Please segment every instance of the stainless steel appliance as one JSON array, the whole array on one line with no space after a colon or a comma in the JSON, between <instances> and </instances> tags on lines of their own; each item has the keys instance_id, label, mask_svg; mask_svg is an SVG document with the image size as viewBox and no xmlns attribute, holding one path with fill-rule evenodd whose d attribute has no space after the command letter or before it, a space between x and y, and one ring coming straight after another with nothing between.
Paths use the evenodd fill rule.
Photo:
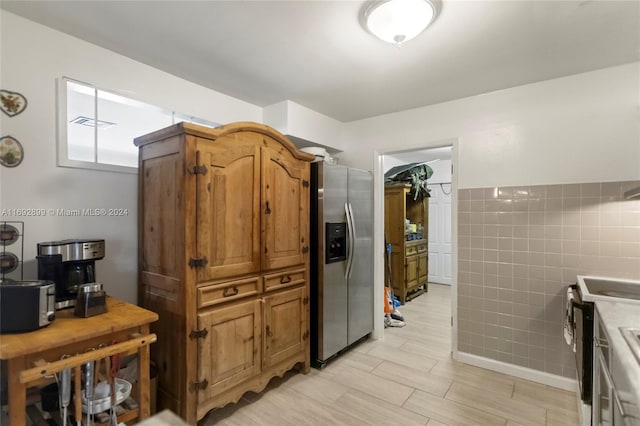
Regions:
<instances>
[{"instance_id":1,"label":"stainless steel appliance","mask_svg":"<svg viewBox=\"0 0 640 426\"><path fill-rule=\"evenodd\" d=\"M623 301L627 303L640 304L640 282L637 281L588 276L577 276L577 282L569 287L568 295L573 298L570 309L567 313L570 317L573 330L573 341L575 345L575 356L580 397L580 412L583 425L591 425L591 408L592 401L594 368L593 364L594 356L594 302L599 300L608 301Z\"/></svg>"},{"instance_id":2,"label":"stainless steel appliance","mask_svg":"<svg viewBox=\"0 0 640 426\"><path fill-rule=\"evenodd\" d=\"M107 311L106 298L106 293L103 289L103 285L99 283L89 283L87 284L83 284L78 287L78 294L74 312L74 315L80 317L84 318L104 313Z\"/></svg>"},{"instance_id":3,"label":"stainless steel appliance","mask_svg":"<svg viewBox=\"0 0 640 426\"><path fill-rule=\"evenodd\" d=\"M100 239L70 239L58 241L37 243L38 279L54 281L56 288L56 310L74 306L78 295L78 289L80 285L95 282L95 261L103 258L105 254L105 241Z\"/></svg>"},{"instance_id":4,"label":"stainless steel appliance","mask_svg":"<svg viewBox=\"0 0 640 426\"><path fill-rule=\"evenodd\" d=\"M374 319L373 302L373 178L370 172L322 162L311 163L311 362L314 367L321 367L332 357L372 332Z\"/></svg>"},{"instance_id":5,"label":"stainless steel appliance","mask_svg":"<svg viewBox=\"0 0 640 426\"><path fill-rule=\"evenodd\" d=\"M0 284L0 333L19 333L33 331L48 325L55 319L55 284L50 281L25 281L3 280Z\"/></svg>"}]
</instances>

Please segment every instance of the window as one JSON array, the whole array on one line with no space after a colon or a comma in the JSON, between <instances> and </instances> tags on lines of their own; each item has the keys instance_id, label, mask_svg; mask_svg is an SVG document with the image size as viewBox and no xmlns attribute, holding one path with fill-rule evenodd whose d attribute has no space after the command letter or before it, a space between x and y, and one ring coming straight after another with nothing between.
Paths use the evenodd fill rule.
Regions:
<instances>
[{"instance_id":1,"label":"window","mask_svg":"<svg viewBox=\"0 0 640 426\"><path fill-rule=\"evenodd\" d=\"M67 78L62 78L59 90L59 110L58 166L72 167L133 173L137 173L138 159L138 149L133 143L134 138L165 127L180 121L186 121L212 127L218 126L217 123L195 118L146 103Z\"/></svg>"}]
</instances>

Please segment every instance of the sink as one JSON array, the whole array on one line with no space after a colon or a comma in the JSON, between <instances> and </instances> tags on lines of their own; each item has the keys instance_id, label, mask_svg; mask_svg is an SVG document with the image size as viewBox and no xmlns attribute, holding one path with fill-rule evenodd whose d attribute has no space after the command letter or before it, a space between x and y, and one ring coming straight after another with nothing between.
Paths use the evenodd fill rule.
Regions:
<instances>
[{"instance_id":1,"label":"sink","mask_svg":"<svg viewBox=\"0 0 640 426\"><path fill-rule=\"evenodd\" d=\"M640 304L640 281L597 277L583 276L578 276L578 284L584 301L606 300L613 301L622 301Z\"/></svg>"},{"instance_id":2,"label":"sink","mask_svg":"<svg viewBox=\"0 0 640 426\"><path fill-rule=\"evenodd\" d=\"M640 329L629 327L619 327L620 330L636 359L640 364Z\"/></svg>"}]
</instances>

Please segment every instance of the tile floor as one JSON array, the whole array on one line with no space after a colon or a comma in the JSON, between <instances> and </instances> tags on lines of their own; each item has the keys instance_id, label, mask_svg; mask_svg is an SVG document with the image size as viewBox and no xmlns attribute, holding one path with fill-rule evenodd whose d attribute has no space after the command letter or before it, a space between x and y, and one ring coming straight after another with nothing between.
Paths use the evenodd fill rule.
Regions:
<instances>
[{"instance_id":1,"label":"tile floor","mask_svg":"<svg viewBox=\"0 0 640 426\"><path fill-rule=\"evenodd\" d=\"M322 370L312 369L308 375L292 372L271 382L266 391L259 394L249 392L239 402L211 412L200 422L200 426L219 425L239 426L262 425L388 425L392 426L433 425L579 425L575 394L532 382L456 362L450 356L450 286L430 284L429 291L399 309L408 324L403 328L387 328L383 340L363 342L331 362Z\"/></svg>"}]
</instances>

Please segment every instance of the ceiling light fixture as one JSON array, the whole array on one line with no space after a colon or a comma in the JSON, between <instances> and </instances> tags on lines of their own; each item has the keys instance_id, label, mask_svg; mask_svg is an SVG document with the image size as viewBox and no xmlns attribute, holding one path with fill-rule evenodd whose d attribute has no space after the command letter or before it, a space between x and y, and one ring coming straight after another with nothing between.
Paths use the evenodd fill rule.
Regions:
<instances>
[{"instance_id":1,"label":"ceiling light fixture","mask_svg":"<svg viewBox=\"0 0 640 426\"><path fill-rule=\"evenodd\" d=\"M396 44L399 46L420 34L435 18L438 10L436 6L436 0L385 0L374 2L367 7L364 14L364 25L367 30L377 37L386 42Z\"/></svg>"}]
</instances>

